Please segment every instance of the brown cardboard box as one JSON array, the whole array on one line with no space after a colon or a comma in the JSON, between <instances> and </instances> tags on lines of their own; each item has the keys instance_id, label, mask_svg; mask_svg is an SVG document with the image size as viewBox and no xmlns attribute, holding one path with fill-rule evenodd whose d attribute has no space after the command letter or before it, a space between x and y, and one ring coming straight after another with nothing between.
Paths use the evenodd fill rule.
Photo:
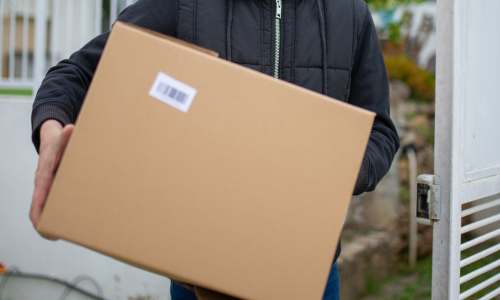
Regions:
<instances>
[{"instance_id":1,"label":"brown cardboard box","mask_svg":"<svg viewBox=\"0 0 500 300\"><path fill-rule=\"evenodd\" d=\"M321 299L374 118L374 114L221 59L180 42L118 22L114 27L84 104L74 132L56 176L38 229L41 233L73 242L142 268L207 289L244 299Z\"/></svg>"}]
</instances>

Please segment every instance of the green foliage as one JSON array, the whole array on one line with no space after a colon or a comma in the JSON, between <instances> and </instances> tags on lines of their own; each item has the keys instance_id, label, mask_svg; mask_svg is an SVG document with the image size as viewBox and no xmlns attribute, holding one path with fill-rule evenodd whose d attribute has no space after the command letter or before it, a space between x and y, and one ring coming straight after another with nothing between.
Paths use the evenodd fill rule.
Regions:
<instances>
[{"instance_id":1,"label":"green foliage","mask_svg":"<svg viewBox=\"0 0 500 300\"><path fill-rule=\"evenodd\" d=\"M372 11L384 10L395 7L399 5L407 5L413 3L419 3L424 1L426 0L365 0L366 3L369 4Z\"/></svg>"},{"instance_id":2,"label":"green foliage","mask_svg":"<svg viewBox=\"0 0 500 300\"><path fill-rule=\"evenodd\" d=\"M415 100L426 102L433 101L435 97L435 76L426 70L419 68L417 64L404 54L393 56L389 54L385 54L385 61L389 79L394 80L401 80L408 84L411 90L411 97Z\"/></svg>"},{"instance_id":3,"label":"green foliage","mask_svg":"<svg viewBox=\"0 0 500 300\"><path fill-rule=\"evenodd\" d=\"M420 125L415 128L415 130L416 132L424 135L426 139L426 143L430 145L434 146L434 130L430 128L428 128L422 125Z\"/></svg>"},{"instance_id":4,"label":"green foliage","mask_svg":"<svg viewBox=\"0 0 500 300\"><path fill-rule=\"evenodd\" d=\"M416 116L417 114L418 113L414 110L413 110L409 112L405 115L405 120L408 122L412 121Z\"/></svg>"},{"instance_id":5,"label":"green foliage","mask_svg":"<svg viewBox=\"0 0 500 300\"><path fill-rule=\"evenodd\" d=\"M389 23L387 28L383 31L385 31L385 35L389 38L388 39L394 42L401 42L402 39L401 34L400 28L401 26L401 22L391 22L393 23Z\"/></svg>"},{"instance_id":6,"label":"green foliage","mask_svg":"<svg viewBox=\"0 0 500 300\"><path fill-rule=\"evenodd\" d=\"M0 89L0 95L4 95L23 96L31 96L33 95L33 91L30 89Z\"/></svg>"},{"instance_id":7,"label":"green foliage","mask_svg":"<svg viewBox=\"0 0 500 300\"><path fill-rule=\"evenodd\" d=\"M402 262L404 266L395 274L381 282L373 276L367 276L365 295L372 295L384 300L422 300L431 298L432 276L432 257L430 256L426 258L418 261L416 270L411 270L406 266L407 262Z\"/></svg>"},{"instance_id":8,"label":"green foliage","mask_svg":"<svg viewBox=\"0 0 500 300\"><path fill-rule=\"evenodd\" d=\"M404 203L408 203L409 201L409 190L407 186L400 186L399 196L402 202Z\"/></svg>"},{"instance_id":9,"label":"green foliage","mask_svg":"<svg viewBox=\"0 0 500 300\"><path fill-rule=\"evenodd\" d=\"M365 292L367 295L377 295L381 293L381 284L380 280L377 279L375 275L370 272L366 275L366 279Z\"/></svg>"}]
</instances>

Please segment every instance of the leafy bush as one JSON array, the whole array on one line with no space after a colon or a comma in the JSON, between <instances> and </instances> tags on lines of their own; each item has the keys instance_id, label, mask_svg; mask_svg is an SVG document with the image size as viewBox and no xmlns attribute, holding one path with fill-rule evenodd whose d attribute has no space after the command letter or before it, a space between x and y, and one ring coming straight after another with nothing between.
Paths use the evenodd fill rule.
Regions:
<instances>
[{"instance_id":1,"label":"leafy bush","mask_svg":"<svg viewBox=\"0 0 500 300\"><path fill-rule=\"evenodd\" d=\"M366 3L370 5L371 9L376 11L379 10L383 9L384 10L389 8L392 6L403 5L407 5L413 3L419 3L425 1L423 0L365 0Z\"/></svg>"},{"instance_id":2,"label":"leafy bush","mask_svg":"<svg viewBox=\"0 0 500 300\"><path fill-rule=\"evenodd\" d=\"M394 80L401 80L407 83L411 90L411 97L417 100L426 102L433 101L435 97L435 79L434 75L427 71L418 67L419 66L405 54L401 54L396 56L385 55L385 61L389 79Z\"/></svg>"}]
</instances>

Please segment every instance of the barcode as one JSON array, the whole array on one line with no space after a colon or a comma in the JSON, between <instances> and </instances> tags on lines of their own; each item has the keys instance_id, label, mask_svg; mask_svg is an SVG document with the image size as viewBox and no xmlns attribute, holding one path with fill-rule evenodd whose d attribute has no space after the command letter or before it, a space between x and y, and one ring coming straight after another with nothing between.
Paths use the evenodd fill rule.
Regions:
<instances>
[{"instance_id":1,"label":"barcode","mask_svg":"<svg viewBox=\"0 0 500 300\"><path fill-rule=\"evenodd\" d=\"M185 113L187 113L197 93L196 89L162 72L159 72L154 82L149 91L149 95Z\"/></svg>"},{"instance_id":2,"label":"barcode","mask_svg":"<svg viewBox=\"0 0 500 300\"><path fill-rule=\"evenodd\" d=\"M158 92L172 99L184 104L187 98L187 94L184 93L174 88L169 85L162 82L160 82L157 89Z\"/></svg>"}]
</instances>

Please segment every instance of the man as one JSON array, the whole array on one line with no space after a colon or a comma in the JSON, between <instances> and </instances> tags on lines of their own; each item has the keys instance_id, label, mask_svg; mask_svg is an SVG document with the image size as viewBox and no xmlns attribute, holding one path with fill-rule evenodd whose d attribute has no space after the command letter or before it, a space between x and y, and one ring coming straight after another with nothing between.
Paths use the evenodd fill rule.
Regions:
<instances>
[{"instance_id":1,"label":"man","mask_svg":"<svg viewBox=\"0 0 500 300\"><path fill-rule=\"evenodd\" d=\"M118 20L176 37L215 51L223 58L275 77L369 110L377 114L353 195L373 190L388 170L399 146L398 136L389 114L389 89L385 66L378 39L368 7L362 0L296 0L292 1L270 0L141 0L126 9L120 16ZM35 189L30 214L33 225L37 226L56 169L73 129L73 124L76 119L108 37L108 32L97 37L67 59L50 69L36 96L32 111L33 142L40 155L35 181ZM340 246L336 254L323 299L339 299L339 282L336 261L340 252ZM171 286L172 300L197 299L193 292L174 282Z\"/></svg>"}]
</instances>

